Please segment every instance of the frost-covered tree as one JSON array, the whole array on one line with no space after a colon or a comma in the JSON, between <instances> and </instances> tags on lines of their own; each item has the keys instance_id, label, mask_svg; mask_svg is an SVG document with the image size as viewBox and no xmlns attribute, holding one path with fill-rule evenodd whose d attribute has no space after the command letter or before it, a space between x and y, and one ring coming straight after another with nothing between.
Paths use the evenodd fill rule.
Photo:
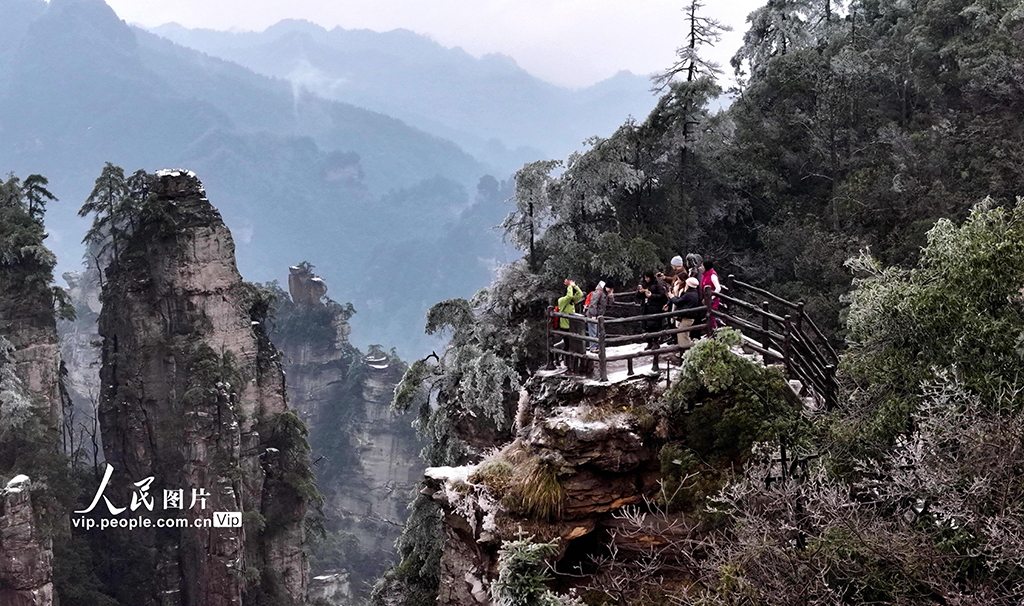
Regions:
<instances>
[{"instance_id":1,"label":"frost-covered tree","mask_svg":"<svg viewBox=\"0 0 1024 606\"><path fill-rule=\"evenodd\" d=\"M696 0L691 0L683 9L686 15L687 32L685 38L685 44L676 49L676 61L664 72L653 77L654 91L662 92L666 90L671 82L684 75L686 82L692 82L699 77L706 76L713 78L721 73L721 66L717 63L709 60L700 54L702 47L712 46L721 41L722 32L732 31L732 27L700 13L706 4Z\"/></svg>"},{"instance_id":2,"label":"frost-covered tree","mask_svg":"<svg viewBox=\"0 0 1024 606\"><path fill-rule=\"evenodd\" d=\"M505 541L499 551L498 570L498 577L493 586L493 593L496 606L584 606L584 601L557 594L547 587L547 583L552 579L547 561L559 552L557 541L545 542L535 542L533 537L523 537L513 541Z\"/></svg>"},{"instance_id":3,"label":"frost-covered tree","mask_svg":"<svg viewBox=\"0 0 1024 606\"><path fill-rule=\"evenodd\" d=\"M1024 416L1005 399L985 404L948 374L921 388L922 404L913 416L914 428L881 457L865 460L848 460L842 450L828 451L822 464L814 464L804 482L763 482L769 471L766 458L750 464L744 476L717 494L715 512L730 522L700 546L709 557L701 565L703 594L696 600L682 602L706 605L761 604L975 604L1015 606L1024 588L1024 477L1019 473L1024 463ZM854 468L848 479L838 476L829 469Z\"/></svg>"},{"instance_id":4,"label":"frost-covered tree","mask_svg":"<svg viewBox=\"0 0 1024 606\"><path fill-rule=\"evenodd\" d=\"M14 346L5 338L0 335L0 442L4 442L13 432L19 431L32 415L33 406L31 397L20 378L17 376L14 355Z\"/></svg>"},{"instance_id":5,"label":"frost-covered tree","mask_svg":"<svg viewBox=\"0 0 1024 606\"><path fill-rule=\"evenodd\" d=\"M501 330L502 324L496 321L494 308L488 309L492 298L483 290L472 302L462 299L443 300L427 312L426 334L448 334L452 338L441 356L435 354L413 362L396 388L394 406L402 412L418 408L417 428L426 441L422 457L431 465L463 465L476 455L484 437L492 439L508 434L511 424L512 412L522 379L515 366L517 357L515 341L522 331L508 333Z\"/></svg>"},{"instance_id":6,"label":"frost-covered tree","mask_svg":"<svg viewBox=\"0 0 1024 606\"><path fill-rule=\"evenodd\" d=\"M514 246L528 251L528 262L534 270L537 266L537 258L536 243L544 231L551 216L553 178L551 172L562 165L561 161L550 160L529 163L515 173L515 193L513 198L516 208L507 217L501 226L507 236Z\"/></svg>"},{"instance_id":7,"label":"frost-covered tree","mask_svg":"<svg viewBox=\"0 0 1024 606\"><path fill-rule=\"evenodd\" d=\"M863 402L862 431L886 443L907 430L921 399L921 385L943 372L951 372L961 378L964 387L988 402L995 402L1001 394L1014 394L1009 400L1017 409L1024 409L1024 280L1024 199L1011 208L993 207L990 200L979 204L962 226L943 218L927 233L928 244L922 251L920 264L913 269L885 268L864 253L848 262L858 276L849 299L847 350L840 368L853 380Z\"/></svg>"},{"instance_id":8,"label":"frost-covered tree","mask_svg":"<svg viewBox=\"0 0 1024 606\"><path fill-rule=\"evenodd\" d=\"M750 26L743 39L743 44L731 60L732 65L738 74L742 73L744 61L749 65L751 74L762 72L771 58L780 55L784 55L802 47L810 41L810 34L807 24L807 16L811 9L810 3L805 0L768 0L765 6L759 8L749 14L747 20Z\"/></svg>"}]
</instances>

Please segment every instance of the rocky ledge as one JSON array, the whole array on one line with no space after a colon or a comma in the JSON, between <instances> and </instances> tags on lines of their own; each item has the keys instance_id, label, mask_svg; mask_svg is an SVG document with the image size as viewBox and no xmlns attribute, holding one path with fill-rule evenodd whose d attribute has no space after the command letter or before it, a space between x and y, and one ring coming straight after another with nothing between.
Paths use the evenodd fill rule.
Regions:
<instances>
[{"instance_id":1,"label":"rocky ledge","mask_svg":"<svg viewBox=\"0 0 1024 606\"><path fill-rule=\"evenodd\" d=\"M560 559L570 560L587 550L595 535L607 536L609 529L620 523L617 513L657 492L659 475L656 455L657 425L646 406L657 399L665 385L647 377L613 385L593 386L555 377L531 380L521 393L517 438L473 466L427 468L424 491L441 504L446 516L446 542L442 558L439 605L490 604L489 583L497 577L497 552L503 542L530 535L537 541L559 540ZM632 548L639 553L645 546L640 543ZM642 544L645 539L637 534L635 540Z\"/></svg>"}]
</instances>

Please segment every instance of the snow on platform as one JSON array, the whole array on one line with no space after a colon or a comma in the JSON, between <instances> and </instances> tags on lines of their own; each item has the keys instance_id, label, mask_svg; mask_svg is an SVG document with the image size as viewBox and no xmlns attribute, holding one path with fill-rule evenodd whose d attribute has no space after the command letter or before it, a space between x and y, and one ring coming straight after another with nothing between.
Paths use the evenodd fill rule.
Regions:
<instances>
[{"instance_id":1,"label":"snow on platform","mask_svg":"<svg viewBox=\"0 0 1024 606\"><path fill-rule=\"evenodd\" d=\"M606 347L606 357L615 357L623 355L647 353L646 355L633 359L633 375L629 374L627 360L607 361L608 381L600 381L593 377L597 376L599 359L597 352L591 351L587 353L587 358L590 362L593 369L590 376L582 376L570 374L565 367L558 367L552 370L540 370L535 373L538 377L564 376L578 380L586 385L592 385L605 386L642 377L657 376L665 372L666 368L670 368L670 372L678 373L678 369L669 364L668 357L678 354L659 353L659 371L653 370L653 352L646 349L646 343L634 343L617 346Z\"/></svg>"}]
</instances>

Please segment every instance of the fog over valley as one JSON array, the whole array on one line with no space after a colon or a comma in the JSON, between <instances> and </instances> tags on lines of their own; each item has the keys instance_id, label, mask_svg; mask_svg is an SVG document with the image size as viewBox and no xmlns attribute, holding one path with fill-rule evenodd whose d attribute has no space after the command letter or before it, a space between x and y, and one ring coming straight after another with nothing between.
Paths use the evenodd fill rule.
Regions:
<instances>
[{"instance_id":1,"label":"fog over valley","mask_svg":"<svg viewBox=\"0 0 1024 606\"><path fill-rule=\"evenodd\" d=\"M0 126L5 140L0 163L16 174L43 173L58 199L48 215L49 244L58 255L60 272L78 269L83 249L79 243L87 224L74 215L106 160L131 171L185 166L198 174L232 230L242 271L250 280L284 280L287 266L306 259L328 280L331 296L355 304L355 343L385 342L412 356L426 353L437 344L421 335L425 311L433 301L471 294L491 281L494 268L516 257L494 228L510 210L507 180L524 162L566 156L592 135L610 135L626 115L643 116L655 105L646 77L624 73L591 87L575 91L540 81L501 56L478 59L410 32L330 31L303 21L284 21L260 33L235 34L165 25L149 31L127 25L101 0L5 0L0 60ZM381 291L388 279L397 281L403 296Z\"/></svg>"}]
</instances>

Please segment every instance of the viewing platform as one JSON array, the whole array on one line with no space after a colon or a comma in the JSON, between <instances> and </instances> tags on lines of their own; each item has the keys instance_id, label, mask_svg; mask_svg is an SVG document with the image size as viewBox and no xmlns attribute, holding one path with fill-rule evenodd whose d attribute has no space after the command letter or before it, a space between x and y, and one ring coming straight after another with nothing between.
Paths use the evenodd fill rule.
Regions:
<instances>
[{"instance_id":1,"label":"viewing platform","mask_svg":"<svg viewBox=\"0 0 1024 606\"><path fill-rule=\"evenodd\" d=\"M767 291L735 279L731 274L724 283L722 292L716 293L708 286L702 296L703 308L692 308L646 315L639 314L639 306L632 303L616 303L610 306L608 315L596 317L556 312L552 306L546 314L548 363L538 376L566 375L597 384L611 384L641 374L659 374L665 372L671 380L671 367L690 346L661 342L680 333L711 335L721 327L730 327L739 331L743 338L741 355L757 358L766 365L779 364L784 366L791 386L799 396L812 398L818 407L827 410L837 404L836 370L839 357L822 332L806 312L804 302L790 302ZM695 325L677 327L673 321L700 311L705 318ZM651 332L635 329L653 321L667 327ZM570 329L555 328L556 319L569 319ZM597 324L597 337L587 336L586 324ZM556 356L567 361L566 369L556 369ZM587 347L596 347L596 351L588 351Z\"/></svg>"}]
</instances>

